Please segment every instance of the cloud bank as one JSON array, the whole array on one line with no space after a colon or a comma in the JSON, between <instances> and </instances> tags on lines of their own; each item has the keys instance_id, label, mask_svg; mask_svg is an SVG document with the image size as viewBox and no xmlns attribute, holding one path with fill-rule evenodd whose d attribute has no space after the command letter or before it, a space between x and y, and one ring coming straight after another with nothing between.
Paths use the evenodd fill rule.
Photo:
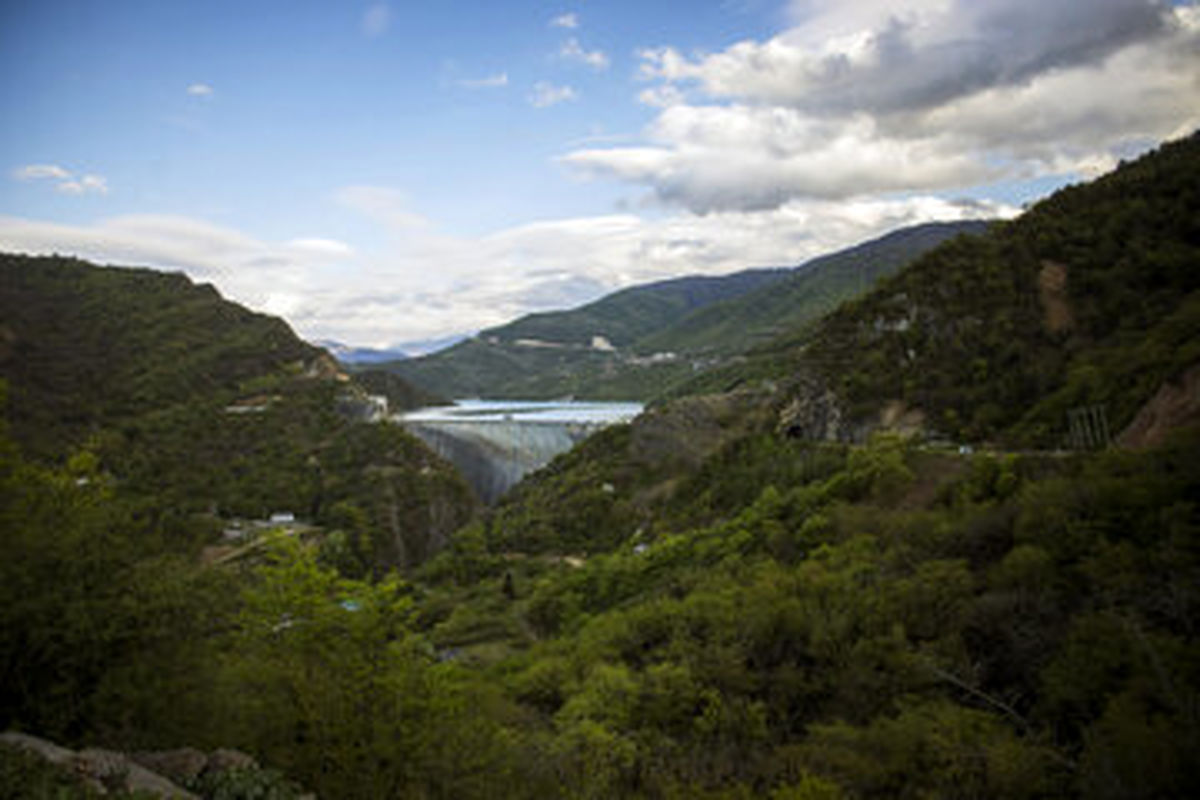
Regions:
<instances>
[{"instance_id":1,"label":"cloud bank","mask_svg":"<svg viewBox=\"0 0 1200 800\"><path fill-rule=\"evenodd\" d=\"M1200 123L1200 6L1153 0L911 0L898 10L893 0L793 0L789 28L766 40L738 42L714 53L692 53L665 46L640 52L638 98L653 117L639 139L571 144L559 161L584 176L623 182L634 188L628 211L571 219L543 220L476 237L451 236L414 210L420 199L396 187L351 184L329 195L330 211L374 227L384 245L367 251L308 230L282 241L266 241L242 231L187 217L156 215L109 217L79 226L0 216L0 249L37 253L66 252L103 262L183 270L253 308L284 315L305 337L381 346L486 328L530 312L581 304L624 286L684 274L720 274L751 267L793 265L904 226L928 221L1009 216L1017 209L989 200L988 186L1055 176L1089 177L1160 140L1189 132ZM62 193L104 192L103 177L76 174L58 164L30 164L12 173L17 180L50 182ZM572 87L541 81L526 98L533 107L546 108L577 98ZM365 36L382 36L391 20L387 4L377 3L360 20ZM571 38L559 56L601 69L599 57ZM459 84L480 89L507 85L506 73ZM555 28L576 30L579 18L570 13L550 21Z\"/></svg>"},{"instance_id":2,"label":"cloud bank","mask_svg":"<svg viewBox=\"0 0 1200 800\"><path fill-rule=\"evenodd\" d=\"M332 201L381 227L392 242L383 251L365 254L337 240L308 236L268 243L237 230L186 217L143 215L107 218L90 225L64 225L0 216L0 250L34 253L70 253L102 263L181 270L196 279L213 282L229 297L258 310L285 316L302 336L380 347L499 325L525 313L575 306L629 285L686 274L720 274L755 266L790 265L903 226L927 221L1010 215L1015 209L987 204L957 203L930 197L839 202L792 202L766 212L719 212L703 216L683 214L652 220L629 213L536 222L474 238L443 235L426 220L408 211L405 194L389 188L358 186L338 191Z\"/></svg>"},{"instance_id":3,"label":"cloud bank","mask_svg":"<svg viewBox=\"0 0 1200 800\"><path fill-rule=\"evenodd\" d=\"M698 212L775 209L792 200L853 198L900 191L944 191L1008 179L1091 171L1147 144L1185 132L1200 124L1200 16L1194 3L1177 7L1162 0L1089 0L1088 4L1026 0L916 0L897 12L894 3L882 1L799 0L791 5L795 26L766 41L743 41L717 53L688 55L668 46L641 52L640 76L654 85L642 92L641 101L661 109L639 146L574 150L561 160L586 175L616 179L649 189L662 201Z\"/></svg>"}]
</instances>

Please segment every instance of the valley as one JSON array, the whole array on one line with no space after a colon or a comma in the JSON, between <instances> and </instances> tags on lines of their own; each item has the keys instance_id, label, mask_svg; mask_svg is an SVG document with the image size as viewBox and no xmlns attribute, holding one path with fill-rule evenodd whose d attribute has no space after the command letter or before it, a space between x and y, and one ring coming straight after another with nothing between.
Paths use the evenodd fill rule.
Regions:
<instances>
[{"instance_id":1,"label":"valley","mask_svg":"<svg viewBox=\"0 0 1200 800\"><path fill-rule=\"evenodd\" d=\"M181 787L206 797L704 798L1185 797L1198 783L1200 681L1200 400L1200 135L1193 134L1039 202L1011 221L906 229L797 268L639 286L575 310L523 318L433 355L354 370L300 340L282 320L250 312L180 275L13 254L0 257L0 728L53 740L77 755L94 746L136 755L193 747L206 764L227 747L254 757L242 774L180 777ZM92 791L10 744L0 744L0 783L84 798ZM223 561L203 554L248 520L266 521L260 541ZM371 421L382 396L399 418ZM453 406L444 397L498 398Z\"/></svg>"}]
</instances>

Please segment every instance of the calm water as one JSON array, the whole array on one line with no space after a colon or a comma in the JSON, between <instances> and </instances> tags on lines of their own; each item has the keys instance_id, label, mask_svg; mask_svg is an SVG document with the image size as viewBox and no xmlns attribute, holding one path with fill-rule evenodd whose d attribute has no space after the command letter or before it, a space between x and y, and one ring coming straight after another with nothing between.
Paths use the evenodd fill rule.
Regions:
<instances>
[{"instance_id":1,"label":"calm water","mask_svg":"<svg viewBox=\"0 0 1200 800\"><path fill-rule=\"evenodd\" d=\"M420 409L400 415L400 420L407 422L504 422L613 424L629 421L641 413L644 407L641 403L614 402L490 400L472 399L456 401L455 405Z\"/></svg>"}]
</instances>

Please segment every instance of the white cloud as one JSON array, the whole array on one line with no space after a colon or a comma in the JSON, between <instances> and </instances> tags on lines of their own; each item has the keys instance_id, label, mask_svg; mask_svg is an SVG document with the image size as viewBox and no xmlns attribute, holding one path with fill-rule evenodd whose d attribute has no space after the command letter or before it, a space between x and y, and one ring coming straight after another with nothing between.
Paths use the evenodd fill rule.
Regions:
<instances>
[{"instance_id":1,"label":"white cloud","mask_svg":"<svg viewBox=\"0 0 1200 800\"><path fill-rule=\"evenodd\" d=\"M552 27L567 29L577 29L579 26L579 16L575 13L567 13L555 17L551 20L550 25Z\"/></svg>"},{"instance_id":2,"label":"white cloud","mask_svg":"<svg viewBox=\"0 0 1200 800\"><path fill-rule=\"evenodd\" d=\"M378 2L371 5L363 12L360 25L363 34L371 39L382 35L388 30L391 20L391 12L387 3Z\"/></svg>"},{"instance_id":3,"label":"white cloud","mask_svg":"<svg viewBox=\"0 0 1200 800\"><path fill-rule=\"evenodd\" d=\"M914 0L900 6L890 0L798 0L791 5L796 26L766 41L742 41L716 53L688 56L671 47L643 51L640 75L654 84L639 95L641 102L661 109L637 146L570 151L562 160L589 175L611 177L650 189L659 199L698 211L771 208L795 198L863 197L882 192L950 190L999 179L1094 171L1098 166L1200 124L1200 14L1194 4L1173 9L1165 0L1093 0L1087 4L1018 0Z\"/></svg>"},{"instance_id":4,"label":"white cloud","mask_svg":"<svg viewBox=\"0 0 1200 800\"><path fill-rule=\"evenodd\" d=\"M686 54L668 47L643 54L643 102L654 107L654 119L637 141L579 142L561 160L579 171L644 187L675 208L645 218L632 213L536 222L471 238L446 235L417 213L406 193L384 186L346 186L333 199L388 232L380 251L362 252L335 240L307 234L269 243L229 228L180 217L142 216L101 220L91 225L63 225L0 217L0 249L72 253L102 261L183 269L251 307L284 313L304 336L380 346L492 326L529 312L578 304L632 284L690 273L719 274L754 266L794 264L912 223L1013 213L1015 209L947 198L978 195L978 184L1067 173L1093 174L1153 142L1200 126L1200 12L1195 3L1173 9L1153 0L1089 0L1088 4L1026 0L912 0L899 9L892 0L799 0L792 4L794 27L768 40L741 42L713 54ZM15 179L84 184L86 178L54 164L32 164L13 172ZM528 99L540 108L577 98L573 88L540 81Z\"/></svg>"},{"instance_id":5,"label":"white cloud","mask_svg":"<svg viewBox=\"0 0 1200 800\"><path fill-rule=\"evenodd\" d=\"M412 227L411 215L399 208L403 193L380 187L356 187L335 197L393 234L384 250L366 254L326 237L302 236L283 242L266 242L230 228L186 217L143 215L102 219L90 225L66 225L0 216L0 250L73 254L99 262L183 270L195 279L214 282L225 295L252 308L285 315L302 336L378 346L463 332L500 324L526 313L575 305L628 285L686 274L720 274L755 266L794 264L902 226L926 221L1011 213L1011 209L960 204L929 197L848 202L792 201L768 212L683 213L651 220L628 214L535 222L479 237L449 237L430 227Z\"/></svg>"},{"instance_id":6,"label":"white cloud","mask_svg":"<svg viewBox=\"0 0 1200 800\"><path fill-rule=\"evenodd\" d=\"M65 194L80 195L91 193L100 194L107 194L108 188L106 179L99 175L88 174L76 179L62 181L56 187L58 191Z\"/></svg>"},{"instance_id":7,"label":"white cloud","mask_svg":"<svg viewBox=\"0 0 1200 800\"><path fill-rule=\"evenodd\" d=\"M65 225L11 217L0 217L0 249L38 254L67 253L101 263L184 271L195 280L213 282L225 295L254 309L289 315L308 313L313 307L322 305L325 292L336 290L339 277L355 253L349 246L331 239L308 237L281 243L266 243L236 230L187 217L160 215L134 215L104 219L90 225Z\"/></svg>"},{"instance_id":8,"label":"white cloud","mask_svg":"<svg viewBox=\"0 0 1200 800\"><path fill-rule=\"evenodd\" d=\"M649 132L650 146L579 150L562 157L562 161L591 175L610 176L633 183L651 185L660 199L685 206L699 213L724 209L762 210L776 207L795 197L834 199L901 191L950 189L984 182L999 176L995 170L963 153L956 153L935 136L918 139L899 139L880 136L872 120L864 116L836 125L811 119L791 109L753 106L704 106L675 105L663 111Z\"/></svg>"},{"instance_id":9,"label":"white cloud","mask_svg":"<svg viewBox=\"0 0 1200 800\"><path fill-rule=\"evenodd\" d=\"M55 164L32 164L14 170L13 175L16 179L24 181L49 180L54 181L56 190L61 193L71 195L98 194L107 194L108 188L106 179L100 175L90 174L76 176L69 170Z\"/></svg>"},{"instance_id":10,"label":"white cloud","mask_svg":"<svg viewBox=\"0 0 1200 800\"><path fill-rule=\"evenodd\" d=\"M26 181L47 178L61 180L69 179L72 175L69 171L60 166L53 164L34 164L17 168L13 174L16 179Z\"/></svg>"},{"instance_id":11,"label":"white cloud","mask_svg":"<svg viewBox=\"0 0 1200 800\"><path fill-rule=\"evenodd\" d=\"M743 41L722 52L692 60L669 48L649 52L646 72L671 80L695 80L714 96L788 105L818 113L881 113L927 109L990 87L1017 85L1057 69L1096 64L1129 45L1156 39L1174 24L1167 0L1089 0L1087 4L1023 0L912 0L902 6L883 0L849 3L832 0L808 0L793 7L807 9L799 26L765 42Z\"/></svg>"},{"instance_id":12,"label":"white cloud","mask_svg":"<svg viewBox=\"0 0 1200 800\"><path fill-rule=\"evenodd\" d=\"M193 83L187 87L186 92L189 96L204 97L210 97L214 95L214 90L210 85L203 83Z\"/></svg>"},{"instance_id":13,"label":"white cloud","mask_svg":"<svg viewBox=\"0 0 1200 800\"><path fill-rule=\"evenodd\" d=\"M559 56L566 60L583 64L599 71L606 70L610 64L608 56L601 50L588 51L584 49L576 38L572 37L564 42L559 51Z\"/></svg>"},{"instance_id":14,"label":"white cloud","mask_svg":"<svg viewBox=\"0 0 1200 800\"><path fill-rule=\"evenodd\" d=\"M465 88L472 89L503 88L509 84L509 78L506 72L502 72L475 79L463 79L458 81L458 85Z\"/></svg>"},{"instance_id":15,"label":"white cloud","mask_svg":"<svg viewBox=\"0 0 1200 800\"><path fill-rule=\"evenodd\" d=\"M577 95L574 89L567 85L558 86L544 81L540 81L535 84L531 93L528 98L530 104L537 108L544 108L553 106L563 102L577 100Z\"/></svg>"}]
</instances>

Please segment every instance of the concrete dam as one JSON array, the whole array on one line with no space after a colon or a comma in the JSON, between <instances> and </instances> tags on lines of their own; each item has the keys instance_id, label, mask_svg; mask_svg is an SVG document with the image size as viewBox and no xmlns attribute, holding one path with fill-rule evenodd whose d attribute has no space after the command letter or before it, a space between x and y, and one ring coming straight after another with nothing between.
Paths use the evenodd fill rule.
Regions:
<instances>
[{"instance_id":1,"label":"concrete dam","mask_svg":"<svg viewBox=\"0 0 1200 800\"><path fill-rule=\"evenodd\" d=\"M481 499L490 505L523 478L598 430L611 425L628 421L641 412L643 405L634 403L596 403L565 401L538 402L472 400L459 402L453 406L425 409L400 415L397 419L404 427L457 467Z\"/></svg>"}]
</instances>

